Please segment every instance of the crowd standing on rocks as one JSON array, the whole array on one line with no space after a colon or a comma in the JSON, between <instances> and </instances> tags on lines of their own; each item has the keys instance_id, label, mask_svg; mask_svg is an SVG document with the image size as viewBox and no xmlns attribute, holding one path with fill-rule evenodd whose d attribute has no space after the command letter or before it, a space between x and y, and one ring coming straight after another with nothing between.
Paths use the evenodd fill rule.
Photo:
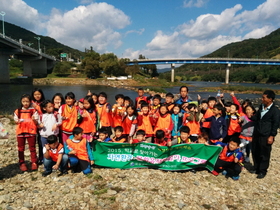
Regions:
<instances>
[{"instance_id":1,"label":"crowd standing on rocks","mask_svg":"<svg viewBox=\"0 0 280 210\"><path fill-rule=\"evenodd\" d=\"M248 172L254 169L264 170L252 166L253 162L248 155L241 172L241 177L237 183L233 177L226 179L222 175L215 177L206 170L196 172L169 172L147 169L135 169L127 170L100 168L93 165L93 173L76 173L62 174L58 171L54 171L46 177L41 177L45 170L43 166L39 166L40 157L34 162L34 154L40 153L40 148L33 149L33 144L29 145L30 153L24 148L24 157L21 150L17 151L18 143L19 129L14 129L27 118L18 117L17 112L14 117L17 125L8 117L1 118L1 122L10 133L9 139L0 141L1 146L0 193L0 202L2 209L126 209L277 209L280 197L278 172L279 168L279 141L275 141L275 146L272 151L269 171L266 177L267 167L263 178ZM153 108L154 114L148 113L149 117L156 120L150 120L154 133L146 133L150 142L162 145L168 145L180 136L178 127L173 125L178 122L171 121L172 126L167 130L162 129L154 130L158 126L156 118L162 117L160 107L166 107L172 109L177 105L166 101L164 106L159 106L152 104L158 96L149 98L145 97L146 102L136 99L136 105L138 109L138 118L144 114L142 108L146 107L145 103L150 102L149 107ZM187 87L180 88L181 98L175 103L181 105L182 126L191 128L187 139L182 143L194 143L199 140L197 133L193 133L193 124L188 123L194 121L200 125L201 114L203 121L207 121L210 109L213 108L215 114L217 107L211 107L208 100L205 112L200 113L206 102L202 101L199 109L196 103L191 102L187 96ZM257 128L258 133L267 137L273 136L273 141L268 143L273 144L279 125L279 110L271 109L274 98L264 91L265 98L272 99L271 103L263 103L256 115L256 123L260 123L270 111L274 110L273 116L269 117L270 126L274 129L272 134ZM240 133L237 127L235 132L231 132L214 139L212 125L202 124L204 134L209 131L206 144L219 144L231 142L231 138L242 135L242 117L240 117ZM95 140L99 140L95 133L101 128L111 134L111 126L104 126L109 117L104 121L96 108L95 119L97 119L94 123L96 129L89 133L84 132L87 144ZM36 110L37 114L33 113L34 117L30 117L31 121L40 121L43 128L43 117L46 113L37 105ZM81 106L85 102L81 100L77 111L75 128L79 117L85 119L85 112L91 110ZM19 157L21 165L26 162L28 167L29 162L24 160L27 156L31 156L31 171L19 168L15 158ZM136 127L131 125L126 137L128 141L135 140L134 134L139 126L136 122ZM71 136L66 123L66 127L59 135L64 144ZM104 114L114 112L114 110L121 111L117 98L117 104L109 108L106 103ZM237 118L231 116L238 116L241 112L229 110L227 115L229 123ZM166 138L161 141L154 140L158 130L163 130ZM118 129L114 129L111 141L117 142L121 139L117 135ZM63 108L55 107L63 120L67 120L67 116L62 116ZM122 108L123 114L117 114L123 123L123 117L130 112ZM247 138L242 148L250 145L251 139ZM48 146L42 145L42 156L48 150ZM62 124L58 123L50 130L54 132ZM263 148L258 145L258 152L254 158L261 154ZM229 105L222 101L220 96L216 100L225 106ZM24 109L24 102L18 110L29 110L29 106ZM19 138L32 136L32 142L35 135L25 134ZM113 127L122 127L122 125L115 125L119 122L115 120ZM232 136L226 141L222 142L226 136ZM241 158L234 157L233 162L237 159L238 164ZM96 107L100 105L99 95ZM254 142L254 135L241 137L253 137ZM192 114L192 118L185 118ZM32 166L36 163L36 169ZM178 135L171 134L173 131ZM245 108L244 113L248 115ZM274 116L278 116L278 120Z\"/></svg>"}]
</instances>

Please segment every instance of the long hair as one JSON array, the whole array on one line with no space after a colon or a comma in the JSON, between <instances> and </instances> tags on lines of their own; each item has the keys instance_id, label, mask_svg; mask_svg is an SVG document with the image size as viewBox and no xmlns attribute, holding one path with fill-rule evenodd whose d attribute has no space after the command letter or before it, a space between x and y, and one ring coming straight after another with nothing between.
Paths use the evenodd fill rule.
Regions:
<instances>
[{"instance_id":1,"label":"long hair","mask_svg":"<svg viewBox=\"0 0 280 210\"><path fill-rule=\"evenodd\" d=\"M38 88L36 88L32 91L31 96L32 101L40 103L45 100L45 98L44 94L42 90ZM41 99L38 101L36 101L35 97L34 99L34 94L36 91L40 92L41 96Z\"/></svg>"}]
</instances>

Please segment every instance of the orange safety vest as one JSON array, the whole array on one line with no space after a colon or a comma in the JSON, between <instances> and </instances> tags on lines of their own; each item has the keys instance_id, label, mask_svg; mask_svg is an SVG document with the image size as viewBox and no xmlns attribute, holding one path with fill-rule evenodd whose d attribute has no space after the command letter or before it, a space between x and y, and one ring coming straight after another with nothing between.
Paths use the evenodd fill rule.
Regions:
<instances>
[{"instance_id":1,"label":"orange safety vest","mask_svg":"<svg viewBox=\"0 0 280 210\"><path fill-rule=\"evenodd\" d=\"M145 115L138 115L137 121L138 127L137 131L138 130L144 130L146 134L151 135L153 134L153 130L151 121L150 117L151 118L149 114Z\"/></svg>"},{"instance_id":2,"label":"orange safety vest","mask_svg":"<svg viewBox=\"0 0 280 210\"><path fill-rule=\"evenodd\" d=\"M20 113L18 113L18 109L14 112L18 117L19 119L23 119L23 122L20 122L16 127L16 135L23 134L23 133L32 134L36 134L37 132L37 127L35 123L32 118L32 117L36 111L34 108L33 108L25 110L23 109L20 110Z\"/></svg>"},{"instance_id":3,"label":"orange safety vest","mask_svg":"<svg viewBox=\"0 0 280 210\"><path fill-rule=\"evenodd\" d=\"M124 130L123 134L128 134L126 135L130 134L130 132L132 124L137 124L137 120L135 116L132 117L132 120L130 120L128 116L126 116L123 121L122 124L122 126Z\"/></svg>"},{"instance_id":4,"label":"orange safety vest","mask_svg":"<svg viewBox=\"0 0 280 210\"><path fill-rule=\"evenodd\" d=\"M113 137L112 140L112 142L119 143L123 143L127 140L126 139L123 135L121 136L117 138L118 137Z\"/></svg>"},{"instance_id":5,"label":"orange safety vest","mask_svg":"<svg viewBox=\"0 0 280 210\"><path fill-rule=\"evenodd\" d=\"M96 112L89 113L88 111L84 109L83 112L85 115L86 113L86 117L83 117L83 120L80 124L76 125L82 128L84 133L89 133L96 132Z\"/></svg>"},{"instance_id":6,"label":"orange safety vest","mask_svg":"<svg viewBox=\"0 0 280 210\"><path fill-rule=\"evenodd\" d=\"M87 151L87 142L86 138L84 138L79 142L74 142L70 139L67 139L66 142L67 145L70 150L72 149L76 151L76 152L75 156L79 159L82 160L89 161L89 157Z\"/></svg>"},{"instance_id":7,"label":"orange safety vest","mask_svg":"<svg viewBox=\"0 0 280 210\"><path fill-rule=\"evenodd\" d=\"M198 121L194 120L192 121L188 121L187 118L190 114L188 113L184 113L183 124L184 126L188 126L190 129L190 135L194 134L198 134L197 135L201 133L200 129L200 125Z\"/></svg>"},{"instance_id":8,"label":"orange safety vest","mask_svg":"<svg viewBox=\"0 0 280 210\"><path fill-rule=\"evenodd\" d=\"M41 109L41 108L40 104L42 103L38 103L34 101L32 101L32 103L34 107L35 110L36 108L36 112L37 111L39 115L42 115L43 113Z\"/></svg>"},{"instance_id":9,"label":"orange safety vest","mask_svg":"<svg viewBox=\"0 0 280 210\"><path fill-rule=\"evenodd\" d=\"M241 131L241 127L240 125L238 116L234 115L231 115L229 120L230 120L229 126L228 129L228 133L226 134L231 135L233 135L235 133L240 133Z\"/></svg>"},{"instance_id":10,"label":"orange safety vest","mask_svg":"<svg viewBox=\"0 0 280 210\"><path fill-rule=\"evenodd\" d=\"M219 159L223 160L224 161L230 162L234 162L235 157L235 153L231 154L233 155L227 156L228 146L226 145L223 149L221 153L220 154ZM242 162L242 157L240 161L239 159L239 162Z\"/></svg>"},{"instance_id":11,"label":"orange safety vest","mask_svg":"<svg viewBox=\"0 0 280 210\"><path fill-rule=\"evenodd\" d=\"M78 113L77 108L76 106L72 106L72 108L65 104L63 104L61 108L62 108L62 112L60 116L68 118L66 120L62 120L61 129L62 130L68 132L72 132L75 127L76 127L77 123Z\"/></svg>"},{"instance_id":12,"label":"orange safety vest","mask_svg":"<svg viewBox=\"0 0 280 210\"><path fill-rule=\"evenodd\" d=\"M113 127L121 126L122 124L123 116L120 114L123 113L127 110L126 109L125 107L119 107L115 106L113 107L114 111L113 110L112 114Z\"/></svg>"},{"instance_id":13,"label":"orange safety vest","mask_svg":"<svg viewBox=\"0 0 280 210\"><path fill-rule=\"evenodd\" d=\"M159 113L158 118L158 119L155 126L154 131L154 133L155 135L157 130L162 130L166 133L168 131L170 131L170 134L173 128L173 122L170 114L166 114L163 116L162 117Z\"/></svg>"},{"instance_id":14,"label":"orange safety vest","mask_svg":"<svg viewBox=\"0 0 280 210\"><path fill-rule=\"evenodd\" d=\"M97 112L99 117L100 125L99 127L101 128L102 127L107 127L112 126L112 117L111 110L109 110L109 112L106 111L108 103L106 103L103 105L97 104L96 107Z\"/></svg>"},{"instance_id":15,"label":"orange safety vest","mask_svg":"<svg viewBox=\"0 0 280 210\"><path fill-rule=\"evenodd\" d=\"M50 158L51 156L52 161L57 162L59 153L58 153L63 147L64 146L60 143L59 143L57 148L55 152L55 154L50 148L49 152Z\"/></svg>"},{"instance_id":16,"label":"orange safety vest","mask_svg":"<svg viewBox=\"0 0 280 210\"><path fill-rule=\"evenodd\" d=\"M204 118L208 118L212 116L213 116L213 112L211 108L208 108L205 113L203 117ZM210 128L211 126L211 122L203 122L202 127L206 128Z\"/></svg>"}]
</instances>

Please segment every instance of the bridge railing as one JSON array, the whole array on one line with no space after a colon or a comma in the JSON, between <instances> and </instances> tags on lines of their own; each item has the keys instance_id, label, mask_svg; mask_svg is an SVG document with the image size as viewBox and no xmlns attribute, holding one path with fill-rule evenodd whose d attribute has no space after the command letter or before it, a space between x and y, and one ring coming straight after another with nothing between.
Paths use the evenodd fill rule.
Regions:
<instances>
[{"instance_id":1,"label":"bridge railing","mask_svg":"<svg viewBox=\"0 0 280 210\"><path fill-rule=\"evenodd\" d=\"M23 43L11 38L12 37L9 37L5 35L5 38L2 33L0 33L2 37L3 38L17 45L19 45L19 46L22 50L23 48L38 54L51 60L55 60L57 59L53 56L43 53L39 51L24 44Z\"/></svg>"}]
</instances>

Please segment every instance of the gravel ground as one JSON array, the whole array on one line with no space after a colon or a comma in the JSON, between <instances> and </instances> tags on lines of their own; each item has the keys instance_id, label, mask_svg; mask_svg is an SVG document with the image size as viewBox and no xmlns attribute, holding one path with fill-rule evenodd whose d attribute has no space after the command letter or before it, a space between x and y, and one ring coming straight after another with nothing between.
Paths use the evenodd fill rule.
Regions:
<instances>
[{"instance_id":1,"label":"gravel ground","mask_svg":"<svg viewBox=\"0 0 280 210\"><path fill-rule=\"evenodd\" d=\"M278 136L273 146L271 162L268 174L264 179L258 180L255 174L251 174L247 171L252 168L252 164L247 164L242 173L239 181L235 181L225 178L222 174L216 177L205 170L196 173L188 172L167 172L158 170L146 169L132 169L128 170L112 169L94 168L92 174L86 176L81 173L72 174L72 172L59 178L57 172L53 172L49 177L42 177L43 166L40 166L38 171L23 173L19 170L17 152L17 145L15 135L15 127L8 118L1 118L0 120L10 132L10 138L7 140L0 139L0 209L94 209L124 209L128 210L141 209L145 210L154 209L219 209L223 210L232 209L280 209L280 178L279 174L280 164L280 140ZM28 146L26 148L26 160L30 160Z\"/></svg>"}]
</instances>

